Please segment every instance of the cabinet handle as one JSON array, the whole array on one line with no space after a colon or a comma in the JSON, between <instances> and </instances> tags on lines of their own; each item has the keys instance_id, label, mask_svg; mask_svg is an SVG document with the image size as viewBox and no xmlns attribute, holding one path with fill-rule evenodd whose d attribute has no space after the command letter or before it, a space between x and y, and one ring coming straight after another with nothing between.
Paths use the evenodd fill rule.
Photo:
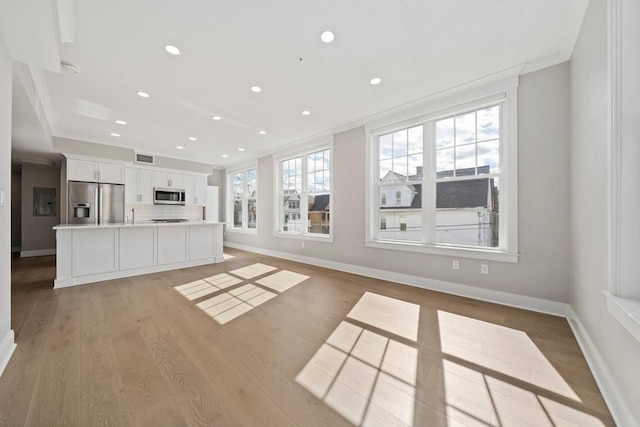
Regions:
<instances>
[{"instance_id":1,"label":"cabinet handle","mask_svg":"<svg viewBox=\"0 0 640 427\"><path fill-rule=\"evenodd\" d=\"M168 184L169 187L172 187L172 181L173 180L169 179Z\"/></svg>"}]
</instances>

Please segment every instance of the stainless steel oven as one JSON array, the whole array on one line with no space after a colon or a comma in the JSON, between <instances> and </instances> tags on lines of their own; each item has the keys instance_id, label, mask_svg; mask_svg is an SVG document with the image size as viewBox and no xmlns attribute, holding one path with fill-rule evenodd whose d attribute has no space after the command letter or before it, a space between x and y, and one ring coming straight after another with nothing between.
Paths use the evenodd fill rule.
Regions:
<instances>
[{"instance_id":1,"label":"stainless steel oven","mask_svg":"<svg viewBox=\"0 0 640 427\"><path fill-rule=\"evenodd\" d=\"M185 205L186 196L184 189L166 188L154 188L153 192L154 194L154 204L161 205Z\"/></svg>"}]
</instances>

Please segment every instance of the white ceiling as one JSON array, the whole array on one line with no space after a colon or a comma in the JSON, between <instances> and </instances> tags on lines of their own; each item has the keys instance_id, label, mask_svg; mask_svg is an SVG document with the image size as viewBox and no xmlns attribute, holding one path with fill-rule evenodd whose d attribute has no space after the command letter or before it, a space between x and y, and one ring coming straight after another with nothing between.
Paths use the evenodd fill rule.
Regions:
<instances>
[{"instance_id":1,"label":"white ceiling","mask_svg":"<svg viewBox=\"0 0 640 427\"><path fill-rule=\"evenodd\" d=\"M43 102L54 136L129 147L138 151L226 166L308 137L361 122L366 117L509 68L529 63L548 64L569 59L587 4L586 0L450 1L98 1L72 1L73 21L63 26L67 35L72 27L74 43L60 44L60 59L80 67L81 73L43 71L48 101ZM318 35L325 30L332 30L337 37L332 44L322 43ZM179 56L169 55L163 47L171 43L182 50ZM383 79L378 87L368 84L373 76ZM148 100L136 96L137 90L150 93ZM125 127L113 122L118 118L129 122ZM250 92L253 85L261 86L262 93ZM222 116L220 122L210 119L215 114ZM305 109L312 113L308 117L300 114ZM118 138L110 136L113 131L122 135ZM174 148L187 143L185 150Z\"/></svg>"}]
</instances>

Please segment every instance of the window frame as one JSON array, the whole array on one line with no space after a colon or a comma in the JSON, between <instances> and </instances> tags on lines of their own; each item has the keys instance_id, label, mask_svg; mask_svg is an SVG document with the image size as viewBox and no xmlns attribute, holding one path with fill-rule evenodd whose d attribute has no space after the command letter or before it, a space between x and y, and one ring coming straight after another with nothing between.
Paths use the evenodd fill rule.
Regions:
<instances>
[{"instance_id":1,"label":"window frame","mask_svg":"<svg viewBox=\"0 0 640 427\"><path fill-rule=\"evenodd\" d=\"M227 170L226 179L227 183L226 187L227 193L227 207L226 212L227 216L226 223L226 231L254 234L258 234L258 223L257 219L258 215L259 191L259 169L257 163L251 163L242 166ZM237 228L234 224L234 209L235 201L233 189L233 176L239 173L243 173L243 195L241 199L242 207L242 226ZM255 200L256 208L256 224L255 228L248 228L248 206L250 200ZM248 194L248 171L256 170L256 184L255 197L250 198Z\"/></svg>"},{"instance_id":2,"label":"window frame","mask_svg":"<svg viewBox=\"0 0 640 427\"><path fill-rule=\"evenodd\" d=\"M638 65L637 61L625 60L625 56L631 52L634 45L633 41L637 44L633 28L623 25L625 17L634 14L623 15L623 10L630 6L619 0L613 0L607 3L607 22L608 44L607 49L608 73L607 77L608 93L607 117L608 193L608 290L604 291L606 298L608 312L640 343L640 300L637 289L637 277L634 273L638 250L637 241L630 237L638 227L638 215L630 214L623 218L623 202L630 206L637 200L637 193L632 193L637 187L640 176L637 168L627 167L632 156L623 158L621 153L633 153L632 145L637 143L636 135L630 127L623 125L623 117L632 117L632 107L622 102L624 84L628 83Z\"/></svg>"},{"instance_id":3,"label":"window frame","mask_svg":"<svg viewBox=\"0 0 640 427\"><path fill-rule=\"evenodd\" d=\"M332 243L334 234L334 196L333 192L334 184L334 157L333 136L325 137L296 145L288 150L274 154L274 181L275 185L274 198L274 236L279 237L314 241ZM282 231L283 225L282 217L284 206L281 202L282 192L282 162L299 157L303 158L301 171L302 187L300 200L304 200L310 194L324 194L328 192L308 192L307 180L308 176L307 167L307 156L325 150L329 150L330 161L329 170L330 175L328 193L330 197L329 210L329 234L308 233L308 206L304 203L300 203L300 232Z\"/></svg>"},{"instance_id":4,"label":"window frame","mask_svg":"<svg viewBox=\"0 0 640 427\"><path fill-rule=\"evenodd\" d=\"M503 76L487 81L470 84L434 96L403 110L391 113L381 117L375 117L364 125L367 139L366 150L366 178L365 201L366 205L365 230L365 247L469 258L510 263L518 262L517 149L517 94L518 78L516 74L508 77ZM502 194L499 230L500 236L505 236L501 240L501 246L497 248L478 247L436 243L434 238L425 238L426 234L435 236L435 208L428 210L427 201L435 207L435 157L434 141L428 142L423 141L422 224L422 241L401 241L385 240L378 237L380 197L378 193L378 136L423 124L423 139L429 138L436 120L493 104L501 103L501 175L500 190Z\"/></svg>"}]
</instances>

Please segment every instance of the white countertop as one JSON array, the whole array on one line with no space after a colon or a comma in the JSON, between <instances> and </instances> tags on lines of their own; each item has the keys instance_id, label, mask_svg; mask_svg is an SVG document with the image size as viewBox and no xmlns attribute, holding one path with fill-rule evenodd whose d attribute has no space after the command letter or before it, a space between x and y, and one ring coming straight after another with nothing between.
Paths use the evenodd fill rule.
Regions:
<instances>
[{"instance_id":1,"label":"white countertop","mask_svg":"<svg viewBox=\"0 0 640 427\"><path fill-rule=\"evenodd\" d=\"M60 224L52 228L55 230L91 228L111 228L134 227L164 226L181 226L204 225L210 224L211 225L220 225L224 224L223 222L200 220L193 221L164 223L149 221L140 221L121 223L97 224Z\"/></svg>"}]
</instances>

